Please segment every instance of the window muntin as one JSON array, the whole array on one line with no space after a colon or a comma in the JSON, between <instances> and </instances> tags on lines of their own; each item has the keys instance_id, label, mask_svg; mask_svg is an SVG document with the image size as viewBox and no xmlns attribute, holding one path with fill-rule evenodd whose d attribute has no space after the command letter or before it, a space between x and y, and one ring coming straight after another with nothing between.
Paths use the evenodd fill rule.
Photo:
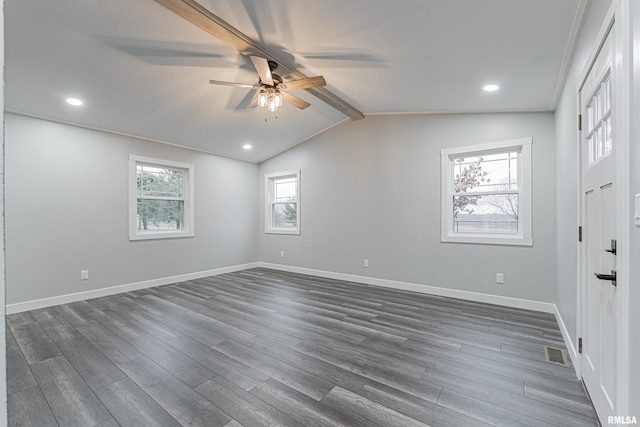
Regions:
<instances>
[{"instance_id":1,"label":"window muntin","mask_svg":"<svg viewBox=\"0 0 640 427\"><path fill-rule=\"evenodd\" d=\"M613 147L611 129L612 129L611 116L611 79L610 73L607 73L587 104L587 109L586 113L587 117L586 138L588 149L588 164L591 165L597 162L611 152Z\"/></svg>"},{"instance_id":2,"label":"window muntin","mask_svg":"<svg viewBox=\"0 0 640 427\"><path fill-rule=\"evenodd\" d=\"M130 159L131 181L130 233L130 240L181 237L193 236L193 165L131 155Z\"/></svg>"},{"instance_id":3,"label":"window muntin","mask_svg":"<svg viewBox=\"0 0 640 427\"><path fill-rule=\"evenodd\" d=\"M299 198L300 194L300 171L290 171L279 173L269 174L265 175L266 186L265 191L266 210L265 223L265 233L290 234L300 234L300 202Z\"/></svg>"},{"instance_id":4,"label":"window muntin","mask_svg":"<svg viewBox=\"0 0 640 427\"><path fill-rule=\"evenodd\" d=\"M531 205L530 190L530 154L531 138L519 140L442 150L442 209L441 240L447 242L485 243L502 244L531 245L530 209Z\"/></svg>"}]
</instances>

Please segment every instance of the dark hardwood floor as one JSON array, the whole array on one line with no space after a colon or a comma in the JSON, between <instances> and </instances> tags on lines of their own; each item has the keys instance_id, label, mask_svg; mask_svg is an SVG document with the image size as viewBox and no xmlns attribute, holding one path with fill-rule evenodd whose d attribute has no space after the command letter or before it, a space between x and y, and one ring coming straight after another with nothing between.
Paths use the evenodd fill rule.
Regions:
<instances>
[{"instance_id":1,"label":"dark hardwood floor","mask_svg":"<svg viewBox=\"0 0 640 427\"><path fill-rule=\"evenodd\" d=\"M597 426L596 416L571 366L553 315L264 269L250 270L11 315L7 317L7 343L9 423L16 426L180 426L452 426ZM563 350L567 367L546 361L544 345Z\"/></svg>"}]
</instances>

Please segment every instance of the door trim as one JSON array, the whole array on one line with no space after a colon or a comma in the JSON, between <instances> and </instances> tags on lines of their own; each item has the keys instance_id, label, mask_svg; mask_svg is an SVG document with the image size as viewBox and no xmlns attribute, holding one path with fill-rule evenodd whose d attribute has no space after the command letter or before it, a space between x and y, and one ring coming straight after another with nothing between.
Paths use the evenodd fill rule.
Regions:
<instances>
[{"instance_id":1,"label":"door trim","mask_svg":"<svg viewBox=\"0 0 640 427\"><path fill-rule=\"evenodd\" d=\"M631 82L631 31L629 7L629 0L614 0L604 19L597 36L595 47L590 53L580 77L580 81L577 93L577 114L580 114L581 104L580 96L587 77L601 49L610 30L615 32L614 57L614 69L617 81L615 107L618 112L616 119L617 128L615 157L617 194L616 205L618 216L616 223L616 236L618 244L617 269L618 273L617 290L618 297L616 302L618 331L617 338L617 345L616 412L621 415L628 413L629 403L629 369L630 329L629 318L630 308L629 304L630 240L630 174L629 155L630 119L629 115ZM582 246L578 244L578 269L576 338L582 336L584 317L584 296L583 288L585 284L584 270L585 264ZM582 132L579 130L577 139L578 171L579 176L578 195L578 224L582 224L584 216L582 200ZM582 377L583 355L577 354L579 362L576 366L578 376Z\"/></svg>"}]
</instances>

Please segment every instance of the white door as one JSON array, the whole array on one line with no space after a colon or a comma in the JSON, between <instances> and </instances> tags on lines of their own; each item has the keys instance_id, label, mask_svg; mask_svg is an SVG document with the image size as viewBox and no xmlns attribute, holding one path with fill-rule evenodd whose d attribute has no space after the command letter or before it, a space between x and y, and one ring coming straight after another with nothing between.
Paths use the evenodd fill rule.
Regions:
<instances>
[{"instance_id":1,"label":"white door","mask_svg":"<svg viewBox=\"0 0 640 427\"><path fill-rule=\"evenodd\" d=\"M603 425L609 415L615 415L616 401L617 321L616 305L617 289L612 278L616 269L615 241L616 237L616 199L615 164L616 136L614 103L616 84L613 62L614 31L611 30L588 75L580 94L582 119L581 150L582 193L583 235L582 253L583 277L582 289L583 301L582 331L583 347L582 373L585 384Z\"/></svg>"}]
</instances>

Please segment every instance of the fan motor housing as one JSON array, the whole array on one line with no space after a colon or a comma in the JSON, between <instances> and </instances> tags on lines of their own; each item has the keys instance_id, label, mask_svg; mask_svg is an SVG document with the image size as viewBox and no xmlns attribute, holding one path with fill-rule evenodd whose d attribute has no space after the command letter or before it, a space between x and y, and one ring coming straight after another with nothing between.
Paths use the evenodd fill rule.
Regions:
<instances>
[{"instance_id":1,"label":"fan motor housing","mask_svg":"<svg viewBox=\"0 0 640 427\"><path fill-rule=\"evenodd\" d=\"M272 73L272 79L274 83L274 86L283 83L283 81L282 77L276 74Z\"/></svg>"},{"instance_id":2,"label":"fan motor housing","mask_svg":"<svg viewBox=\"0 0 640 427\"><path fill-rule=\"evenodd\" d=\"M265 83L260 79L259 80L260 85L264 87L274 87L279 85L283 83L283 78L280 76L274 73L272 73L271 78L272 76L273 85L269 85Z\"/></svg>"}]
</instances>

